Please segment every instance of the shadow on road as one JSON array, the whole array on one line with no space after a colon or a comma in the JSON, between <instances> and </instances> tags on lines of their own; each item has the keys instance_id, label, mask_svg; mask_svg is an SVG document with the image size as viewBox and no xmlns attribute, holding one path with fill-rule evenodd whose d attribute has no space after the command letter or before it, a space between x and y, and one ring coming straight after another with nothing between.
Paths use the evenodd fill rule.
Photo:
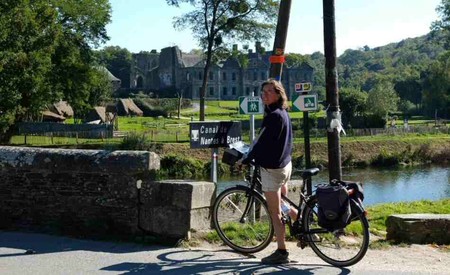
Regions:
<instances>
[{"instance_id":1,"label":"shadow on road","mask_svg":"<svg viewBox=\"0 0 450 275\"><path fill-rule=\"evenodd\" d=\"M0 231L0 259L9 260L16 257L47 254L46 258L38 257L25 260L30 264L34 264L34 268L38 269L44 266L48 272L57 272L59 266L69 265L73 270L109 271L115 274L149 274L162 272L168 274L269 274L281 273L286 274L346 274L350 273L348 269L340 269L328 265L310 264L303 262L292 262L286 265L274 266L261 265L260 260L254 256L238 254L230 250L192 250L161 246L147 246L131 243L107 242L75 239L67 237L30 233ZM18 261L16 267L17 273L25 270ZM67 263L67 255L74 255L74 260ZM72 252L72 254L60 252ZM88 253L84 252L93 252L96 254ZM47 264L51 261L52 265Z\"/></svg>"},{"instance_id":2,"label":"shadow on road","mask_svg":"<svg viewBox=\"0 0 450 275\"><path fill-rule=\"evenodd\" d=\"M145 251L159 250L168 247L158 246L145 246L131 243L109 242L76 239L67 237L32 233L12 232L6 232L0 231L0 247L22 250L23 252L20 251L12 253L0 254L0 257L5 257L27 255L37 253L41 254L46 253L50 253L81 250L85 251L102 252L112 253L116 254L121 253L129 253Z\"/></svg>"},{"instance_id":3,"label":"shadow on road","mask_svg":"<svg viewBox=\"0 0 450 275\"><path fill-rule=\"evenodd\" d=\"M267 273L274 274L279 273L288 274L300 274L304 275L311 274L316 274L316 270L319 269L324 273L324 269L334 270L333 274L348 274L351 272L347 269L340 269L324 265L310 265L300 264L293 262L285 265L275 266L262 265L259 259L251 258L241 255L241 258L231 257L218 259L215 255L216 251L189 250L191 251L179 251L163 253L158 256L159 263L136 263L126 262L103 268L102 270L119 272L122 274L149 274L159 272L164 272L164 274L198 274L202 273L227 274L262 274Z\"/></svg>"}]
</instances>

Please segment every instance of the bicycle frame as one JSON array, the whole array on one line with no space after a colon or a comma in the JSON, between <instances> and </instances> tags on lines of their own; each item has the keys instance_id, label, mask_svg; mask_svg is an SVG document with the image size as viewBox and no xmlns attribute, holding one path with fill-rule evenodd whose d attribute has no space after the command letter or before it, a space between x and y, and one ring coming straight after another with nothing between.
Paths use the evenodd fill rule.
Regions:
<instances>
[{"instance_id":1,"label":"bicycle frame","mask_svg":"<svg viewBox=\"0 0 450 275\"><path fill-rule=\"evenodd\" d=\"M311 175L314 175L318 173L318 169L313 171L312 169L306 170L308 172L302 174L302 178L304 183L301 189L300 193L299 204L296 204L284 194L281 194L281 198L288 203L297 210L297 216L296 220L300 222L294 226L290 219L287 222L291 235L295 236L299 235L302 240L302 236L310 234L321 233L325 233L328 231L325 229L316 229L309 232L304 232L302 229L302 221L301 217L304 206L308 204L312 195L312 186ZM263 196L260 174L260 167L257 166L251 163L250 165L250 169L245 178L250 184L249 192L256 192ZM250 198L240 219L241 224L245 222L245 218L249 212L253 205L254 201L253 196L249 193L247 194Z\"/></svg>"}]
</instances>

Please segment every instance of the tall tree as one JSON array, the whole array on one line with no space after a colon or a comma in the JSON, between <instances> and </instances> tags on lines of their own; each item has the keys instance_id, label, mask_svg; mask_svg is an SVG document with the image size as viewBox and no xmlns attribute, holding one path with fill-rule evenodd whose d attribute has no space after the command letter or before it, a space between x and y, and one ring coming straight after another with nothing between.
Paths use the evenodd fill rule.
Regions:
<instances>
[{"instance_id":1,"label":"tall tree","mask_svg":"<svg viewBox=\"0 0 450 275\"><path fill-rule=\"evenodd\" d=\"M391 112L397 111L397 105L399 101L399 97L395 91L393 85L389 82L378 82L369 92L367 100L368 111L369 111L378 116L382 118L387 117L388 113Z\"/></svg>"},{"instance_id":2,"label":"tall tree","mask_svg":"<svg viewBox=\"0 0 450 275\"><path fill-rule=\"evenodd\" d=\"M91 45L95 45L107 39L105 26L109 21L110 8L108 0L15 0L15 1L0 1L0 58L0 141L8 141L13 132L11 126L16 122L35 119L45 107L56 99L68 99L72 105L86 105L88 96L91 91L90 84L94 79L95 72L90 63Z\"/></svg>"},{"instance_id":3,"label":"tall tree","mask_svg":"<svg viewBox=\"0 0 450 275\"><path fill-rule=\"evenodd\" d=\"M202 88L200 94L200 120L203 121L205 117L204 106L205 97L210 67L215 60L215 56L224 50L226 43L237 41L242 42L254 40L262 41L266 41L273 35L277 18L277 8L280 1L272 0L166 0L168 5L178 6L182 3L187 3L193 6L193 10L179 17L175 18L174 27L178 29L183 29L190 28L193 34L206 54L205 67L204 67Z\"/></svg>"},{"instance_id":4,"label":"tall tree","mask_svg":"<svg viewBox=\"0 0 450 275\"><path fill-rule=\"evenodd\" d=\"M423 103L426 114L432 116L450 118L450 50L447 53L442 55L439 59L433 63L425 73L425 78L423 85L424 92L423 97Z\"/></svg>"},{"instance_id":5,"label":"tall tree","mask_svg":"<svg viewBox=\"0 0 450 275\"><path fill-rule=\"evenodd\" d=\"M366 105L368 94L364 92L359 88L342 88L340 91L340 96L339 101L342 112L342 117L346 122L350 122L354 117L363 115L366 111Z\"/></svg>"},{"instance_id":6,"label":"tall tree","mask_svg":"<svg viewBox=\"0 0 450 275\"><path fill-rule=\"evenodd\" d=\"M447 45L449 45L450 43L450 0L442 0L440 4L436 9L440 17L440 19L432 23L431 29L434 31L438 31L442 30L446 33L447 39Z\"/></svg>"}]
</instances>

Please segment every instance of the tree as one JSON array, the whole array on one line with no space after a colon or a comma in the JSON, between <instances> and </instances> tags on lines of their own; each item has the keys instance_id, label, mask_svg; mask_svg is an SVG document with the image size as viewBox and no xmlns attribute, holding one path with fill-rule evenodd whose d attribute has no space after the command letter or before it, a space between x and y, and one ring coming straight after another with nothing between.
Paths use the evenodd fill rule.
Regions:
<instances>
[{"instance_id":1,"label":"tree","mask_svg":"<svg viewBox=\"0 0 450 275\"><path fill-rule=\"evenodd\" d=\"M367 107L366 102L367 102L368 94L362 91L358 88L340 88L340 96L339 101L342 112L343 119L348 122L351 122L354 117L363 115L366 111Z\"/></svg>"},{"instance_id":2,"label":"tree","mask_svg":"<svg viewBox=\"0 0 450 275\"><path fill-rule=\"evenodd\" d=\"M423 98L423 103L426 114L430 116L436 116L450 118L450 50L431 65L425 73L423 87L424 91Z\"/></svg>"},{"instance_id":3,"label":"tree","mask_svg":"<svg viewBox=\"0 0 450 275\"><path fill-rule=\"evenodd\" d=\"M121 88L130 88L130 73L132 62L132 55L126 48L122 48L118 46L110 46L96 52L95 53L99 64L104 66L115 76L121 80Z\"/></svg>"},{"instance_id":4,"label":"tree","mask_svg":"<svg viewBox=\"0 0 450 275\"><path fill-rule=\"evenodd\" d=\"M432 23L431 28L434 32L438 31L442 31L441 30L445 32L447 37L447 44L450 44L450 1L448 0L442 0L440 4L436 9L436 10L440 16L440 20L438 20Z\"/></svg>"},{"instance_id":5,"label":"tree","mask_svg":"<svg viewBox=\"0 0 450 275\"><path fill-rule=\"evenodd\" d=\"M180 17L175 18L174 27L179 30L190 28L194 36L198 41L200 46L206 54L205 66L203 73L203 80L200 95L200 120L203 121L205 117L204 108L204 103L209 73L210 67L216 60L218 55L225 49L226 43L236 41L242 42L254 40L263 41L267 41L274 33L277 16L277 8L280 1L270 0L166 0L168 5L177 6L181 3L188 3L192 5L194 9Z\"/></svg>"},{"instance_id":6,"label":"tree","mask_svg":"<svg viewBox=\"0 0 450 275\"><path fill-rule=\"evenodd\" d=\"M393 85L389 82L378 82L369 92L367 100L368 111L369 111L381 118L387 117L388 113L391 112L397 111L397 105L399 101L399 97L395 91Z\"/></svg>"},{"instance_id":7,"label":"tree","mask_svg":"<svg viewBox=\"0 0 450 275\"><path fill-rule=\"evenodd\" d=\"M90 85L94 71L90 63L91 59L91 45L95 45L107 39L105 26L109 21L110 8L108 0L17 0L0 2L0 66L0 138L3 142L8 141L13 133L13 125L17 122L37 119L44 108L55 100L62 99L68 100L71 105L88 105L87 100L92 89Z\"/></svg>"}]
</instances>

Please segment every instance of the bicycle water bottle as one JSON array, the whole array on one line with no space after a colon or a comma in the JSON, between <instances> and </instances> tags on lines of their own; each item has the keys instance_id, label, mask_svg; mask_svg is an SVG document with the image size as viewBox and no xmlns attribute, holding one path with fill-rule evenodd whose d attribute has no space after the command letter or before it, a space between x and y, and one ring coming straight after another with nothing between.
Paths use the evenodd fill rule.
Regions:
<instances>
[{"instance_id":1,"label":"bicycle water bottle","mask_svg":"<svg viewBox=\"0 0 450 275\"><path fill-rule=\"evenodd\" d=\"M282 216L281 220L283 224L285 224L289 223L290 219L289 212L290 214L290 205L286 202L282 200L281 203Z\"/></svg>"},{"instance_id":2,"label":"bicycle water bottle","mask_svg":"<svg viewBox=\"0 0 450 275\"><path fill-rule=\"evenodd\" d=\"M283 214L287 216L289 216L290 210L290 206L287 202L283 201L281 203L281 209Z\"/></svg>"}]
</instances>

